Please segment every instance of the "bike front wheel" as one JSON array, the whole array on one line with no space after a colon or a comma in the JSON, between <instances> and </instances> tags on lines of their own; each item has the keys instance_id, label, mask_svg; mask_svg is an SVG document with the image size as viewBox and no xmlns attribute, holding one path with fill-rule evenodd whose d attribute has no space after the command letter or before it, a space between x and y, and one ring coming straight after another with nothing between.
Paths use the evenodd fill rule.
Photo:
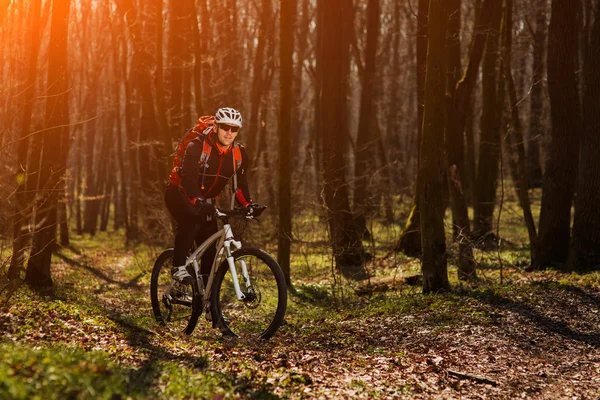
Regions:
<instances>
[{"instance_id":1,"label":"bike front wheel","mask_svg":"<svg viewBox=\"0 0 600 400\"><path fill-rule=\"evenodd\" d=\"M182 331L189 335L194 329L197 323L202 307L202 299L197 288L197 284L185 285L172 279L171 274L171 269L173 265L173 249L169 249L162 252L155 262L152 273L150 289L150 294L154 316L158 323L173 330Z\"/></svg>"},{"instance_id":2,"label":"bike front wheel","mask_svg":"<svg viewBox=\"0 0 600 400\"><path fill-rule=\"evenodd\" d=\"M245 299L239 300L236 295L231 273L229 273L229 265L226 259L220 265L215 276L211 292L211 314L215 319L214 323L225 336L236 336L242 339L269 338L276 332L283 322L287 304L287 287L283 272L275 260L264 251L252 248L245 248L236 251L232 254L241 289ZM244 266L248 273L249 283L245 280L243 272Z\"/></svg>"}]
</instances>

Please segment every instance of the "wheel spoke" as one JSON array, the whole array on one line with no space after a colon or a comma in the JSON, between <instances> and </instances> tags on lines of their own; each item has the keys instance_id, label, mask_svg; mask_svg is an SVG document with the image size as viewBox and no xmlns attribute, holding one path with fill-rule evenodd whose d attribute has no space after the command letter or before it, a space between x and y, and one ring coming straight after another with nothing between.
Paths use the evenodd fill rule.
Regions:
<instances>
[{"instance_id":1,"label":"wheel spoke","mask_svg":"<svg viewBox=\"0 0 600 400\"><path fill-rule=\"evenodd\" d=\"M172 259L172 251L165 251L158 259L154 267L151 285L151 296L154 315L158 322L170 329L178 331L184 331L189 334L195 327L198 316L194 317L193 312L196 307L198 314L200 306L193 307L195 298L200 302L198 296L194 297L194 293L192 285L183 285L173 281L171 277Z\"/></svg>"},{"instance_id":2,"label":"wheel spoke","mask_svg":"<svg viewBox=\"0 0 600 400\"><path fill-rule=\"evenodd\" d=\"M238 275L242 276L241 265L245 263L250 279L251 287L247 289L244 283L240 282L243 293L247 295L246 299L238 300L236 296L232 278L226 264L222 265L218 278L220 285L217 286L213 300L215 304L214 308L221 317L221 328L224 334L233 334L243 339L251 339L260 337L267 338L273 334L281 324L285 310L285 284L279 267L273 259L261 252L246 249L234 254L236 268ZM282 292L284 296L282 302Z\"/></svg>"}]
</instances>

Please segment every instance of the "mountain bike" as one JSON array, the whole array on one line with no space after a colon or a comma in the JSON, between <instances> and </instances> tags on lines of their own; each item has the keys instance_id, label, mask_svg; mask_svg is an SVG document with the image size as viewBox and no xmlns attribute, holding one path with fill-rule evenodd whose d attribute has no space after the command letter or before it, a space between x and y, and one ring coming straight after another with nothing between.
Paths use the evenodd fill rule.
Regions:
<instances>
[{"instance_id":1,"label":"mountain bike","mask_svg":"<svg viewBox=\"0 0 600 400\"><path fill-rule=\"evenodd\" d=\"M191 285L185 285L175 280L171 276L173 249L167 249L160 254L154 265L151 280L150 290L153 312L158 323L184 332L189 335L193 332L199 318L204 312L214 328L218 328L224 336L233 336L245 339L261 338L268 339L276 332L283 322L287 304L287 288L284 275L279 265L269 254L260 249L243 247L241 241L235 240L229 218L240 217L249 220L259 217L266 207L252 207L250 208L236 208L231 210L217 209L214 216L223 222L222 228L203 242L187 257L186 266L192 266L194 281ZM205 286L200 270L200 260L205 251L212 245L216 245L216 254Z\"/></svg>"}]
</instances>

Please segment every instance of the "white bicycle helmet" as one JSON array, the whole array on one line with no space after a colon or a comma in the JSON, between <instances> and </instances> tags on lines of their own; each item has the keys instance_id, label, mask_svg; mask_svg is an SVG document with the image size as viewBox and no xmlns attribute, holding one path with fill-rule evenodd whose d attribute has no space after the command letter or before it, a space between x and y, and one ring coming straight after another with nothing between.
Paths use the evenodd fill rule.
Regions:
<instances>
[{"instance_id":1,"label":"white bicycle helmet","mask_svg":"<svg viewBox=\"0 0 600 400\"><path fill-rule=\"evenodd\" d=\"M215 123L220 124L225 124L239 127L242 128L242 118L240 112L232 108L227 107L223 108L219 108L216 113L215 118Z\"/></svg>"}]
</instances>

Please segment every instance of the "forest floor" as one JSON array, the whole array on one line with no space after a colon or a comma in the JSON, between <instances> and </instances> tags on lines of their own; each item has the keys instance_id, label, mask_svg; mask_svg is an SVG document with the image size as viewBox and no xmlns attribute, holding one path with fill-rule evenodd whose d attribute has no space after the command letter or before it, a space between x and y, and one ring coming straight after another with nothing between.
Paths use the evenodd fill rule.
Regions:
<instances>
[{"instance_id":1,"label":"forest floor","mask_svg":"<svg viewBox=\"0 0 600 400\"><path fill-rule=\"evenodd\" d=\"M55 254L53 273L57 289L53 297L40 297L22 286L9 297L3 290L0 311L0 399L94 398L122 399L189 398L488 398L595 399L600 395L600 273L566 274L550 271L527 273L520 268L527 256L518 245L503 253L502 272L495 254L478 252L478 282L459 285L451 268L452 292L423 296L419 285L410 286L403 277L418 272L418 262L395 255L379 258L372 268L373 279L370 289L332 278L329 267L295 282L296 294L290 294L285 324L271 340L243 343L227 339L202 320L190 337L161 327L153 320L149 296L149 284L152 261L159 251L142 246L127 249L118 233L99 233L94 239L74 235L71 247Z\"/></svg>"}]
</instances>

